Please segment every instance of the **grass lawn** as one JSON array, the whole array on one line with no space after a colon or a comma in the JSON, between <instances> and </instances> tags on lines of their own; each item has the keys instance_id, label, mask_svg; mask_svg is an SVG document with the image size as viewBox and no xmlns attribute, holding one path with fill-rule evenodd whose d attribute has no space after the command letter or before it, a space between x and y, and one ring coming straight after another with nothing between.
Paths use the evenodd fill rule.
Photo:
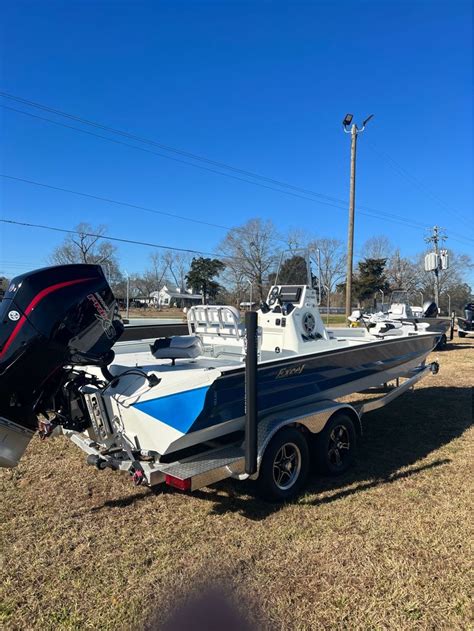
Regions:
<instances>
[{"instance_id":1,"label":"grass lawn","mask_svg":"<svg viewBox=\"0 0 474 631\"><path fill-rule=\"evenodd\" d=\"M474 340L457 340L446 350L432 355L440 360L440 374L423 379L415 388L388 407L367 415L356 469L338 479L311 477L307 492L298 501L280 507L254 500L249 487L237 482L225 482L189 495L170 490L134 488L126 476L107 470L101 473L85 465L85 455L62 437L43 442L34 438L17 470L0 470L3 568L0 623L7 630L99 629L103 631L141 628L152 612L164 621L172 609L205 585L222 585L259 629L434 630L471 630L474 623L469 595L473 580L472 557L468 544L473 535L472 430L472 387L474 371Z\"/></svg>"}]
</instances>

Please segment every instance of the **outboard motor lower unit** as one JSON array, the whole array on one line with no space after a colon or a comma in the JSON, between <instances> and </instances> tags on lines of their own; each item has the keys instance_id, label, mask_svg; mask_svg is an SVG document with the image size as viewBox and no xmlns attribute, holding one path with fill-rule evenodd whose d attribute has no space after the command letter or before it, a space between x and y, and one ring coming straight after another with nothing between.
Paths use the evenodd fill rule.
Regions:
<instances>
[{"instance_id":1,"label":"outboard motor lower unit","mask_svg":"<svg viewBox=\"0 0 474 631\"><path fill-rule=\"evenodd\" d=\"M98 365L105 370L114 357L112 347L123 331L115 299L99 265L78 264L45 268L19 276L12 280L3 300L0 304L0 466L15 466L23 453L34 431L44 423L49 424L53 410L63 410L79 426L88 422L85 411L81 410L80 397L74 398L74 387L67 388L74 365Z\"/></svg>"}]
</instances>

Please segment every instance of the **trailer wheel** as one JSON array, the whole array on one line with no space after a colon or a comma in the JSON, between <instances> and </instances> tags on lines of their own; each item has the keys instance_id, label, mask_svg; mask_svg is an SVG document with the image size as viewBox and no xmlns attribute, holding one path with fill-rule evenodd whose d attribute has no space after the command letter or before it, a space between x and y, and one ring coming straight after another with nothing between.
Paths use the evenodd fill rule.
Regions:
<instances>
[{"instance_id":1,"label":"trailer wheel","mask_svg":"<svg viewBox=\"0 0 474 631\"><path fill-rule=\"evenodd\" d=\"M447 337L444 333L440 338L437 345L436 344L435 350L439 350L444 348L447 344Z\"/></svg>"},{"instance_id":2,"label":"trailer wheel","mask_svg":"<svg viewBox=\"0 0 474 631\"><path fill-rule=\"evenodd\" d=\"M309 468L309 448L305 437L300 431L292 427L288 427L280 430L271 440L264 453L257 482L258 492L264 499L275 502L288 501L299 494L305 482Z\"/></svg>"},{"instance_id":3,"label":"trailer wheel","mask_svg":"<svg viewBox=\"0 0 474 631\"><path fill-rule=\"evenodd\" d=\"M462 331L458 330L458 337L462 338L466 337L466 333Z\"/></svg>"},{"instance_id":4,"label":"trailer wheel","mask_svg":"<svg viewBox=\"0 0 474 631\"><path fill-rule=\"evenodd\" d=\"M353 422L347 414L339 413L330 419L321 433L317 434L315 438L315 463L318 470L322 473L332 475L338 475L343 473L349 469L354 462L357 445L357 436Z\"/></svg>"}]
</instances>

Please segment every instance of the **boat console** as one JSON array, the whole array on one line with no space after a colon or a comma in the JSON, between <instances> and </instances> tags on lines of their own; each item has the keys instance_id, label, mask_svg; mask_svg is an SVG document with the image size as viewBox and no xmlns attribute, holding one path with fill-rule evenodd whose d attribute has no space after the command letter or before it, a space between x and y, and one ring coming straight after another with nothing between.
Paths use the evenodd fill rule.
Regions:
<instances>
[{"instance_id":1,"label":"boat console","mask_svg":"<svg viewBox=\"0 0 474 631\"><path fill-rule=\"evenodd\" d=\"M308 352L308 343L323 339L331 339L323 323L319 313L316 290L304 285L275 285L270 288L266 302L262 303L261 307L258 313L258 324L262 331L261 351L269 351L279 354L303 354Z\"/></svg>"}]
</instances>

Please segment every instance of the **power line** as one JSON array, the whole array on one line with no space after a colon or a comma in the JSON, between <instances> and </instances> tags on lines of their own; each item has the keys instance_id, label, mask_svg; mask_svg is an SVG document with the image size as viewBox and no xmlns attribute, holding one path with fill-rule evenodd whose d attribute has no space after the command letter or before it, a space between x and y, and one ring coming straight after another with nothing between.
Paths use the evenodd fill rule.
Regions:
<instances>
[{"instance_id":1,"label":"power line","mask_svg":"<svg viewBox=\"0 0 474 631\"><path fill-rule=\"evenodd\" d=\"M333 202L346 204L345 200L326 195L306 188L301 187L273 178L261 175L251 171L233 166L223 162L210 159L200 155L158 142L149 138L141 136L94 121L33 101L16 96L6 92L0 91L0 96L23 104L32 107L61 116L80 123L86 125L119 135L123 137L159 148L191 159L197 161L202 162L243 175L285 188ZM33 114L2 105L2 107L33 116ZM38 117L49 122L60 124L56 121L49 119ZM170 157L163 154L157 154L163 157ZM218 173L221 175L229 175L224 173ZM185 162L194 166L198 166L193 164ZM73 129L79 128L69 127Z\"/></svg>"},{"instance_id":2,"label":"power line","mask_svg":"<svg viewBox=\"0 0 474 631\"><path fill-rule=\"evenodd\" d=\"M0 177L14 181L28 184L40 187L76 195L104 202L145 211L156 214L177 218L181 220L201 224L226 230L234 229L232 227L199 220L152 208L100 196L93 194L66 188L54 186L46 183L1 173ZM395 219L373 215L363 211L359 212L370 217L375 217L386 221L390 221L402 224L412 228L426 230L426 225L416 222L405 221L401 218ZM452 236L452 239L465 245L464 241L472 241L470 238L458 235L462 241ZM278 241L285 241L279 238Z\"/></svg>"},{"instance_id":3,"label":"power line","mask_svg":"<svg viewBox=\"0 0 474 631\"><path fill-rule=\"evenodd\" d=\"M64 188L24 178L22 178L0 173L0 177L12 180L58 191L76 195L104 202L123 206L165 216L176 218L181 220L204 225L210 227L216 227L221 229L230 230L231 227L183 216L173 213L139 205L127 202L120 201L113 199L79 191Z\"/></svg>"},{"instance_id":4,"label":"power line","mask_svg":"<svg viewBox=\"0 0 474 631\"><path fill-rule=\"evenodd\" d=\"M140 142L157 145L171 151L172 150L184 155L239 172L247 174L252 177L275 183L280 186L303 192L309 195L318 196L318 200L287 190L283 190L267 185L198 165L111 138L27 112L0 104L3 108L76 131L97 137L104 140L150 153L188 165L265 188L310 201L319 203L342 210L346 211L346 204L343 200L291 185L284 182L263 176L219 162L215 161L164 145L151 140L110 127L25 99L0 91L1 96L66 117L73 120L128 137L135 139ZM192 219L158 210L78 192L29 181L38 185L76 194L147 211L220 228L229 229L228 227ZM359 214L374 218L383 219L411 227L425 229L425 225L408 219L396 214L386 212L363 205L358 205L359 209L364 208L369 211L358 210ZM458 234L459 239L454 239L461 243L473 240ZM13 179L13 176L5 176Z\"/></svg>"},{"instance_id":5,"label":"power line","mask_svg":"<svg viewBox=\"0 0 474 631\"><path fill-rule=\"evenodd\" d=\"M222 165L222 168L230 168L237 172L248 173L251 177L274 183L281 187L292 190L283 190L279 188L220 171L148 149L134 145L60 122L28 112L0 104L2 108L88 135L110 142L128 147L213 173L227 177L298 198L336 208L345 211L347 205L345 200L291 185L281 181L254 174L250 172L203 158L203 160L216 164ZM154 141L146 139L109 127L69 114L4 93L0 91L0 95L56 113L80 122L135 138L141 142L160 145ZM379 210L362 204L358 204L358 213L370 217L391 220L401 224L424 229L426 225L411 221L400 215ZM304 194L297 193L292 191L299 191Z\"/></svg>"},{"instance_id":6,"label":"power line","mask_svg":"<svg viewBox=\"0 0 474 631\"><path fill-rule=\"evenodd\" d=\"M323 199L317 200L288 190L284 190L265 184L228 173L224 173L215 169L191 162L142 147L125 142L57 121L28 112L0 104L2 108L59 126L110 142L135 149L146 153L151 154L209 172L236 180L248 183L259 187L311 201L319 201L319 203L335 207L340 207ZM324 198L323 194L315 193L307 193L312 195L316 195ZM345 203L344 200L333 199L340 203Z\"/></svg>"},{"instance_id":7,"label":"power line","mask_svg":"<svg viewBox=\"0 0 474 631\"><path fill-rule=\"evenodd\" d=\"M107 235L88 232L80 232L85 236L92 237L128 244L138 245L160 249L183 252L191 254L195 254L211 256L216 256L216 253L202 251L177 247L166 246L159 244L129 239L114 237ZM0 219L1 223L48 230L68 234L78 234L77 230L66 229L48 225L32 223L6 219Z\"/></svg>"},{"instance_id":8,"label":"power line","mask_svg":"<svg viewBox=\"0 0 474 631\"><path fill-rule=\"evenodd\" d=\"M472 230L472 221L470 221L461 213L444 202L420 180L409 172L392 157L387 153L378 149L374 144L369 141L366 142L372 150L381 157L397 172L414 186L425 193L435 201L449 213L458 220L462 221L464 223Z\"/></svg>"}]
</instances>

